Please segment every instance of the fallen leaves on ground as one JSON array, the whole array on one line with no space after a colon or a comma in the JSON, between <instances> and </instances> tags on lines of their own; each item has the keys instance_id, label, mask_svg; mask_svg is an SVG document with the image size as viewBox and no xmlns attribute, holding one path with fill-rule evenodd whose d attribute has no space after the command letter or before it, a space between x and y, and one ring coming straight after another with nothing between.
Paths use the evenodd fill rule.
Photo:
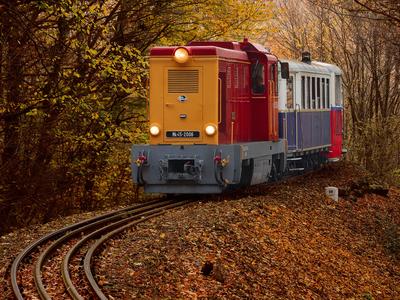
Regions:
<instances>
[{"instance_id":1,"label":"fallen leaves on ground","mask_svg":"<svg viewBox=\"0 0 400 300\"><path fill-rule=\"evenodd\" d=\"M0 265L2 266L0 270L0 300L5 299L14 299L10 281L10 273L11 265L14 259L18 254L20 252L31 243L43 236L51 232L66 226L104 213L110 211L109 207L106 211L96 211L78 214L60 218L46 224L38 225L34 225L25 228L21 228L0 237ZM19 270L18 275L18 282L21 286L23 295L28 299L38 299L33 280L33 265L29 265L23 264ZM30 263L36 260L38 256L36 252L30 260L29 263ZM122 208L123 207L114 207L114 210ZM46 248L42 245L42 249Z\"/></svg>"},{"instance_id":2,"label":"fallen leaves on ground","mask_svg":"<svg viewBox=\"0 0 400 300\"><path fill-rule=\"evenodd\" d=\"M153 220L141 224L110 242L96 261L95 271L101 287L110 299L153 298L194 299L198 298L235 299L250 298L261 299L313 298L400 299L400 193L398 189L390 188L388 197L367 192L361 195L350 190L369 175L352 164L341 163L307 175L271 185L261 185L221 198L205 201L172 211ZM12 258L30 242L49 232L94 215L90 213L60 219L44 225L21 229L0 238L0 281L1 299L12 299L8 274ZM350 192L349 196L335 203L324 195L325 186L335 186ZM28 281L30 272L20 272L21 280Z\"/></svg>"},{"instance_id":3,"label":"fallen leaves on ground","mask_svg":"<svg viewBox=\"0 0 400 300\"><path fill-rule=\"evenodd\" d=\"M138 226L110 243L96 263L96 272L104 283L102 287L104 292L116 299L147 298L174 298L183 299L192 298L239 299L246 298L263 299L311 298L400 299L400 260L396 251L400 251L400 245L389 248L400 235L400 191L392 188L388 197L372 194L366 194L356 199L341 199L337 203L324 196L324 186L335 186L343 188L368 175L353 165L342 163L327 167L320 171L272 185L257 186L241 193L239 199L198 203L171 212Z\"/></svg>"}]
</instances>

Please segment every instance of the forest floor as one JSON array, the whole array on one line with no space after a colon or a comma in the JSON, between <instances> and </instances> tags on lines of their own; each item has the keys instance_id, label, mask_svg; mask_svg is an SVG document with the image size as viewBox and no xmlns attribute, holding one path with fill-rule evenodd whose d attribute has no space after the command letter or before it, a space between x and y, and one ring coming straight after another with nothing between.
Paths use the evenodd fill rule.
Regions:
<instances>
[{"instance_id":1,"label":"forest floor","mask_svg":"<svg viewBox=\"0 0 400 300\"><path fill-rule=\"evenodd\" d=\"M278 299L320 299L400 299L400 189L390 188L387 196L376 194L373 189L362 189L358 183L370 180L368 174L354 165L347 163L339 163L310 174L269 185L258 186L222 199L207 199L167 213L148 222L142 223L110 242L96 261L96 273L103 290L110 299L156 298L187 299L205 298L218 299ZM87 214L58 220L40 227L28 228L0 237L0 291L9 290L6 274L14 252L44 233L63 226L70 222L91 216ZM347 191L347 195L335 202L324 195L325 186L335 186Z\"/></svg>"}]
</instances>

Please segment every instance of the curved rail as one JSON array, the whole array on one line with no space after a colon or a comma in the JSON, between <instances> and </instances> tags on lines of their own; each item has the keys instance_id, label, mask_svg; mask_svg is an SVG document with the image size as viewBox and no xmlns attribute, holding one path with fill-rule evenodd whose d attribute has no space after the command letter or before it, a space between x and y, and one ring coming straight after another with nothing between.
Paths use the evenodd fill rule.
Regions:
<instances>
[{"instance_id":1,"label":"curved rail","mask_svg":"<svg viewBox=\"0 0 400 300\"><path fill-rule=\"evenodd\" d=\"M17 276L18 269L22 262L27 258L40 246L65 234L70 231L74 231L85 226L104 220L104 222L108 222L106 220L110 218L114 219L119 217L122 218L124 214L127 218L130 214L129 211L135 210L149 206L160 202L160 199L141 204L131 206L115 211L114 211L79 222L65 227L50 233L44 236L30 244L22 251L18 255L14 260L12 264L10 273L12 289L16 299L20 300L24 300L20 287L18 283ZM40 296L44 299L47 293Z\"/></svg>"},{"instance_id":2,"label":"curved rail","mask_svg":"<svg viewBox=\"0 0 400 300\"><path fill-rule=\"evenodd\" d=\"M162 211L156 212L156 211L149 215L141 219L133 221L127 224L108 233L101 238L96 241L87 252L85 257L84 264L84 270L87 278L93 290L100 299L104 300L108 299L101 290L95 279L91 269L91 261L93 256L96 251L105 241L127 229L136 225L137 224L162 214L166 211ZM181 206L187 203L187 201L183 201L185 202L178 203L168 208L169 209L176 207Z\"/></svg>"},{"instance_id":3,"label":"curved rail","mask_svg":"<svg viewBox=\"0 0 400 300\"><path fill-rule=\"evenodd\" d=\"M95 244L96 245L99 241L103 242L110 238L113 234L109 234L117 231L120 232L136 224L157 216L163 214L166 210L181 206L187 203L187 201L183 202L176 202L158 207L151 210L139 213L122 220L116 222L103 227L85 236L77 243L72 247L64 257L61 268L63 279L68 292L73 299L84 299L79 293L77 289L72 282L71 277L69 271L69 263L71 258L82 246L84 244L90 240L94 239L103 234L105 235L100 238ZM97 289L93 288L93 283L97 285L92 275L92 277L87 276L92 288L96 294L98 294ZM105 234L105 233L111 231L110 233ZM128 224L123 226L126 222ZM130 221L135 220L132 222Z\"/></svg>"},{"instance_id":4,"label":"curved rail","mask_svg":"<svg viewBox=\"0 0 400 300\"><path fill-rule=\"evenodd\" d=\"M148 211L158 207L164 207L168 204L173 203L173 201L164 201L138 208L135 207L134 209L113 215L109 217L93 222L78 228L64 235L51 244L44 252L42 252L35 266L34 279L36 287L41 299L51 299L47 292L42 279L41 270L46 260L53 252L58 247L74 236L85 231L95 229L101 227L103 224L111 222L117 219L126 218L133 213L135 217L137 213ZM121 224L122 222L126 220L122 220ZM118 222L115 224L119 224Z\"/></svg>"}]
</instances>

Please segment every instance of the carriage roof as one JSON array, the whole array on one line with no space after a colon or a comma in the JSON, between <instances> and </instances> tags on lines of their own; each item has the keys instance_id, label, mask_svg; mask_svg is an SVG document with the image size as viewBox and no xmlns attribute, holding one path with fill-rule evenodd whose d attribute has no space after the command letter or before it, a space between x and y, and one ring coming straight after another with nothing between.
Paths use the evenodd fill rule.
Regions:
<instances>
[{"instance_id":1,"label":"carriage roof","mask_svg":"<svg viewBox=\"0 0 400 300\"><path fill-rule=\"evenodd\" d=\"M289 64L289 68L290 72L302 72L313 73L329 75L333 73L336 75L342 75L342 72L340 68L335 65L316 61L312 61L311 64L302 62L301 61L287 60L283 59L282 62L288 62Z\"/></svg>"}]
</instances>

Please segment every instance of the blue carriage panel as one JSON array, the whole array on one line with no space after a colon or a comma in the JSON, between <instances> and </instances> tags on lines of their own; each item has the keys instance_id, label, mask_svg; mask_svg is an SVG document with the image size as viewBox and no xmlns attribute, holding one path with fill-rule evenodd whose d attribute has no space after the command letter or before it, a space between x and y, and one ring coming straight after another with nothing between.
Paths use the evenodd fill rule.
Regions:
<instances>
[{"instance_id":1,"label":"blue carriage panel","mask_svg":"<svg viewBox=\"0 0 400 300\"><path fill-rule=\"evenodd\" d=\"M298 134L299 144L299 149L303 149L314 148L324 146L330 144L330 111L308 111L304 112L299 112L300 117L298 119L298 126L299 130Z\"/></svg>"},{"instance_id":2,"label":"blue carriage panel","mask_svg":"<svg viewBox=\"0 0 400 300\"><path fill-rule=\"evenodd\" d=\"M284 138L286 137L288 144L288 149L291 150L296 150L296 113L294 112L280 112L279 115L279 134L280 138Z\"/></svg>"},{"instance_id":3,"label":"blue carriage panel","mask_svg":"<svg viewBox=\"0 0 400 300\"><path fill-rule=\"evenodd\" d=\"M311 112L311 146L309 147L313 148L317 147L321 145L321 133L322 135L321 128L321 112L319 111L314 111L316 112Z\"/></svg>"},{"instance_id":4,"label":"blue carriage panel","mask_svg":"<svg viewBox=\"0 0 400 300\"><path fill-rule=\"evenodd\" d=\"M330 144L330 111L299 111L297 112L279 112L279 123L280 137L283 138L286 136L288 143L288 150L299 150L324 146Z\"/></svg>"},{"instance_id":5,"label":"blue carriage panel","mask_svg":"<svg viewBox=\"0 0 400 300\"><path fill-rule=\"evenodd\" d=\"M294 112L289 112L288 115L287 120L288 128L287 133L288 145L288 149L291 150L297 149L297 132L296 132L298 127L296 125L296 113Z\"/></svg>"},{"instance_id":6,"label":"blue carriage panel","mask_svg":"<svg viewBox=\"0 0 400 300\"><path fill-rule=\"evenodd\" d=\"M299 134L298 132L299 140L299 147L303 149L313 147L312 132L313 134L313 113L308 111L306 112L301 112L300 114L300 118L298 118L299 126Z\"/></svg>"},{"instance_id":7,"label":"blue carriage panel","mask_svg":"<svg viewBox=\"0 0 400 300\"><path fill-rule=\"evenodd\" d=\"M297 129L297 148L302 150L304 142L303 137L303 129L302 124L303 124L302 120L304 117L304 113L300 112L298 112L296 121Z\"/></svg>"}]
</instances>

